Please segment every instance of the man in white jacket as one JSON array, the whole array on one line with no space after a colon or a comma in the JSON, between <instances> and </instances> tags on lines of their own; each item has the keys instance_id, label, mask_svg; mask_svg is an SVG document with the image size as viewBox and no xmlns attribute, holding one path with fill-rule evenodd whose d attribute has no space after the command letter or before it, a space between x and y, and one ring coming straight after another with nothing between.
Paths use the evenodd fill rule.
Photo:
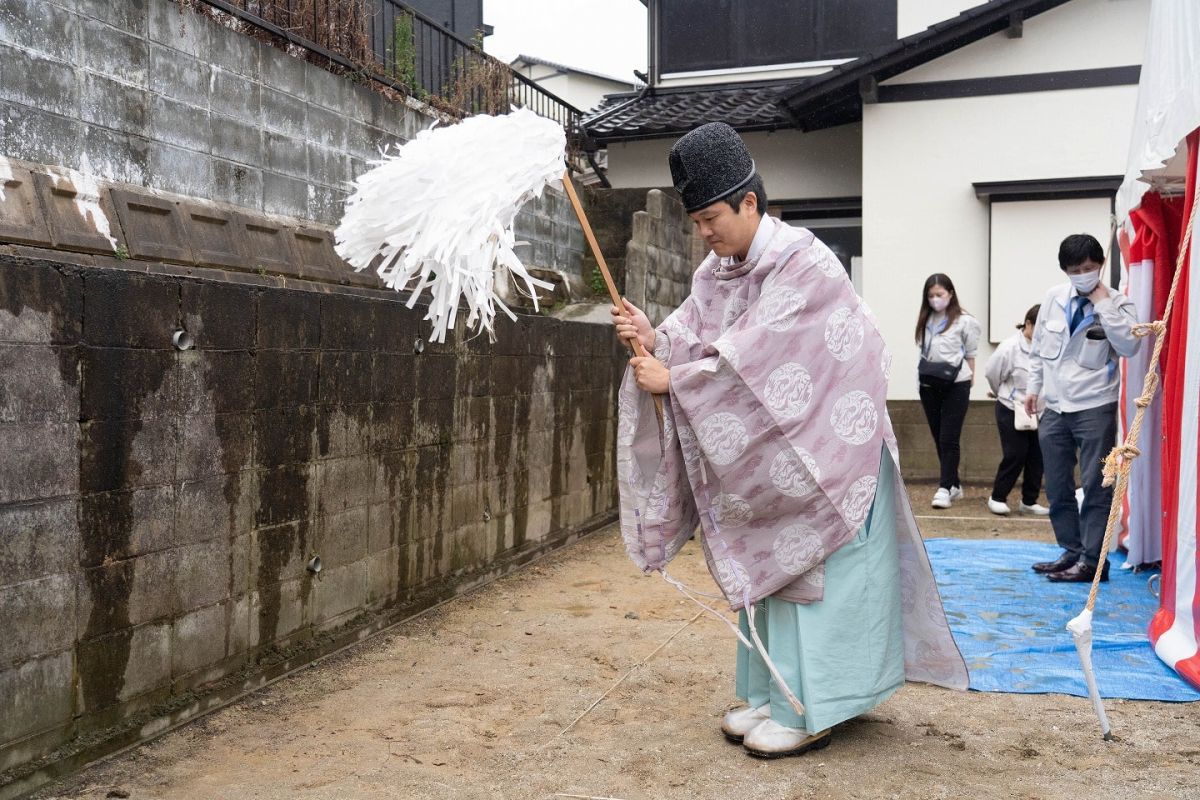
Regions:
<instances>
[{"instance_id":1,"label":"man in white jacket","mask_svg":"<svg viewBox=\"0 0 1200 800\"><path fill-rule=\"evenodd\" d=\"M1065 552L1057 560L1033 565L1034 570L1057 582L1091 582L1099 566L1099 556L1113 491L1102 486L1102 461L1116 442L1119 383L1118 357L1131 357L1141 344L1131 331L1137 319L1132 300L1101 282L1104 251L1094 236L1079 234L1066 237L1059 248L1059 265L1070 281L1049 290L1042 304L1031 347L1030 373L1025 401L1027 414L1035 414L1040 396L1046 409L1039 425L1039 437L1045 468L1045 483L1056 540ZM1082 505L1076 503L1074 473L1078 457L1084 492ZM1103 564L1101 580L1107 580L1108 564Z\"/></svg>"}]
</instances>

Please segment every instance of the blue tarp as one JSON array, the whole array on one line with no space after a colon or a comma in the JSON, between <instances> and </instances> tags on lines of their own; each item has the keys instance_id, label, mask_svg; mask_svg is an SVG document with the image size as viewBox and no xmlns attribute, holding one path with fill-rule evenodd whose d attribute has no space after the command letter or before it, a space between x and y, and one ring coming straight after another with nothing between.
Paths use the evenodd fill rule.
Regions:
<instances>
[{"instance_id":1,"label":"blue tarp","mask_svg":"<svg viewBox=\"0 0 1200 800\"><path fill-rule=\"evenodd\" d=\"M968 666L971 690L1018 693L1060 693L1084 697L1088 696L1078 655L1065 624L1084 608L1090 584L1055 584L1030 570L1031 563L1056 559L1062 551L1054 545L1026 541L931 539L926 544L954 637ZM1155 656L1145 630L1159 603L1147 589L1148 574L1118 569L1119 560L1111 559L1110 582L1101 585L1093 621L1093 663L1101 697L1182 702L1200 700L1200 694Z\"/></svg>"}]
</instances>

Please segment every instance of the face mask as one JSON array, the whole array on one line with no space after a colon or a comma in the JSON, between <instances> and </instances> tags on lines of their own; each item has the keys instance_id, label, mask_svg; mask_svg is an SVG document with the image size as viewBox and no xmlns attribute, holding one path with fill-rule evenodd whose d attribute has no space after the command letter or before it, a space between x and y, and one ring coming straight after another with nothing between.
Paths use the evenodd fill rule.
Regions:
<instances>
[{"instance_id":1,"label":"face mask","mask_svg":"<svg viewBox=\"0 0 1200 800\"><path fill-rule=\"evenodd\" d=\"M1100 278L1100 270L1090 272L1079 275L1073 275L1069 276L1070 281L1076 292L1082 295L1090 294L1095 289L1099 282Z\"/></svg>"},{"instance_id":2,"label":"face mask","mask_svg":"<svg viewBox=\"0 0 1200 800\"><path fill-rule=\"evenodd\" d=\"M945 310L949 303L949 296L941 296L937 297L929 298L928 302L931 308L936 312L941 312Z\"/></svg>"}]
</instances>

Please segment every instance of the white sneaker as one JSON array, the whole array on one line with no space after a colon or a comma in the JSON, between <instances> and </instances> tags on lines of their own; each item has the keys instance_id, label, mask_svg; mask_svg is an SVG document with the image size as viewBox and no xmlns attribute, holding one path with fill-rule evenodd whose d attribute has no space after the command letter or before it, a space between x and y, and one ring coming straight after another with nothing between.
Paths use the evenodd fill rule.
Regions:
<instances>
[{"instance_id":1,"label":"white sneaker","mask_svg":"<svg viewBox=\"0 0 1200 800\"><path fill-rule=\"evenodd\" d=\"M1011 510L1007 503L994 500L993 498L989 497L987 501L988 510L995 515L1006 516L1010 514Z\"/></svg>"},{"instance_id":2,"label":"white sneaker","mask_svg":"<svg viewBox=\"0 0 1200 800\"><path fill-rule=\"evenodd\" d=\"M961 499L964 495L964 493L961 486L954 486L949 490L949 494L951 501Z\"/></svg>"},{"instance_id":3,"label":"white sneaker","mask_svg":"<svg viewBox=\"0 0 1200 800\"><path fill-rule=\"evenodd\" d=\"M1046 516L1050 514L1049 509L1037 503L1030 505L1021 502L1018 510L1022 513L1031 514L1041 516Z\"/></svg>"},{"instance_id":4,"label":"white sneaker","mask_svg":"<svg viewBox=\"0 0 1200 800\"><path fill-rule=\"evenodd\" d=\"M787 727L769 719L761 723L746 734L743 743L744 748L752 755L765 758L771 758L800 755L806 752L827 746L832 739L829 729L810 735L806 730Z\"/></svg>"},{"instance_id":5,"label":"white sneaker","mask_svg":"<svg viewBox=\"0 0 1200 800\"><path fill-rule=\"evenodd\" d=\"M952 502L950 491L944 488L939 487L932 498L931 505L933 508L946 509L951 508Z\"/></svg>"},{"instance_id":6,"label":"white sneaker","mask_svg":"<svg viewBox=\"0 0 1200 800\"><path fill-rule=\"evenodd\" d=\"M730 711L725 714L721 725L721 729L726 738L735 743L742 743L744 736L760 724L770 720L769 709L769 703L756 708L747 707Z\"/></svg>"}]
</instances>

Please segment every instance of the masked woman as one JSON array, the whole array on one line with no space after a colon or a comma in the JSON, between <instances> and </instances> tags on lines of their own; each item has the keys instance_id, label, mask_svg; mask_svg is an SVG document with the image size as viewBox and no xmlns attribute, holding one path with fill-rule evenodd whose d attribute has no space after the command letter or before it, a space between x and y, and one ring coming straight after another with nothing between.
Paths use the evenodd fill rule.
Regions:
<instances>
[{"instance_id":1,"label":"masked woman","mask_svg":"<svg viewBox=\"0 0 1200 800\"><path fill-rule=\"evenodd\" d=\"M1043 467L1035 419L1025 414L1024 404L1029 372L1029 356L1033 332L1041 305L1035 305L1027 311L1023 323L1017 326L1018 332L1001 343L988 360L984 373L993 395L996 399L995 413L1003 454L987 505L992 514L1007 515L1012 512L1006 500L1019 475L1024 474L1019 512L1048 516L1049 510L1037 503L1041 490Z\"/></svg>"},{"instance_id":2,"label":"masked woman","mask_svg":"<svg viewBox=\"0 0 1200 800\"><path fill-rule=\"evenodd\" d=\"M974 378L975 360L981 329L979 322L962 308L952 282L946 274L936 273L927 278L922 291L922 300L914 337L920 350L918 370L920 399L933 437L940 464L939 486L930 504L935 508L945 509L963 495L959 473L961 431L968 407L970 391Z\"/></svg>"}]
</instances>

